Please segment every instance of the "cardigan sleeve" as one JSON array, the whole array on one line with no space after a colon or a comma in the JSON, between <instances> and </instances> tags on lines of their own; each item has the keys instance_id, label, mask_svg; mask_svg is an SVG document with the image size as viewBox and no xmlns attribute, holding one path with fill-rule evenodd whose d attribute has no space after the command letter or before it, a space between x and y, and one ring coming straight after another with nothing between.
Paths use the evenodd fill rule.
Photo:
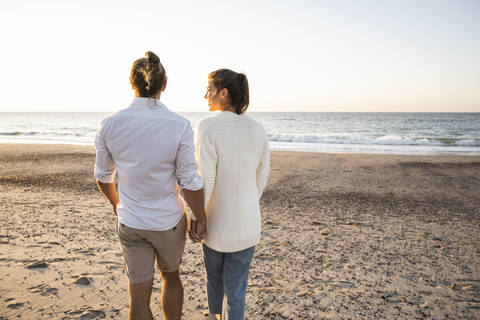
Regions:
<instances>
[{"instance_id":1,"label":"cardigan sleeve","mask_svg":"<svg viewBox=\"0 0 480 320\"><path fill-rule=\"evenodd\" d=\"M205 125L202 121L197 125L195 138L196 148L196 156L200 174L204 181L205 210L207 210L210 202L214 194L217 169L217 153L214 141L210 131L205 126ZM192 216L193 221L195 220Z\"/></svg>"},{"instance_id":2,"label":"cardigan sleeve","mask_svg":"<svg viewBox=\"0 0 480 320\"><path fill-rule=\"evenodd\" d=\"M270 151L269 147L268 138L265 136L262 152L261 159L258 167L256 171L256 182L258 194L258 199L260 199L266 186L270 170Z\"/></svg>"}]
</instances>

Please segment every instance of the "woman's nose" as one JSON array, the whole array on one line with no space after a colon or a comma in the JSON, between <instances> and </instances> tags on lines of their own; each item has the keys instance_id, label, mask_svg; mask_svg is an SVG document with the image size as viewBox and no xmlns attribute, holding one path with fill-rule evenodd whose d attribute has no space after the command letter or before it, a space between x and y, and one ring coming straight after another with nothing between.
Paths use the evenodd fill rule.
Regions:
<instances>
[{"instance_id":1,"label":"woman's nose","mask_svg":"<svg viewBox=\"0 0 480 320\"><path fill-rule=\"evenodd\" d=\"M204 98L207 99L207 93L205 93Z\"/></svg>"}]
</instances>

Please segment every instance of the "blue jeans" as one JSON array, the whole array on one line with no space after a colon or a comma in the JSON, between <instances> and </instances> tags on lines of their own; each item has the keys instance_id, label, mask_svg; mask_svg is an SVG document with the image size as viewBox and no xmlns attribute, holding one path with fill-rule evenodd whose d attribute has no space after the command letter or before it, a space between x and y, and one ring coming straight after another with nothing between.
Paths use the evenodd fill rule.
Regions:
<instances>
[{"instance_id":1,"label":"blue jeans","mask_svg":"<svg viewBox=\"0 0 480 320\"><path fill-rule=\"evenodd\" d=\"M228 320L243 320L245 312L245 298L250 264L254 254L255 246L236 252L218 252L203 244L204 259L207 277L207 292L209 309L210 313L217 314L222 314L222 306L224 295L226 295L227 301L227 306Z\"/></svg>"}]
</instances>

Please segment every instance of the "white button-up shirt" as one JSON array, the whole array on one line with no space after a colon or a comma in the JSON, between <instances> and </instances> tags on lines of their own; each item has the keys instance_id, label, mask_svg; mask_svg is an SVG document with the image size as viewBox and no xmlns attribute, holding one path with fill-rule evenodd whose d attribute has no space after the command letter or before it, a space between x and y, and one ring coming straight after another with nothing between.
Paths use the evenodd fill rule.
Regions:
<instances>
[{"instance_id":1,"label":"white button-up shirt","mask_svg":"<svg viewBox=\"0 0 480 320\"><path fill-rule=\"evenodd\" d=\"M175 226L180 220L185 209L185 205L180 195L180 187L190 190L200 190L203 186L203 181L197 171L197 164L195 158L193 131L189 121L181 116L167 109L165 105L158 100L151 98L136 98L129 107L118 112L103 121L95 140L96 153L95 172L96 179L104 183L110 183L114 181L116 170L118 174L118 182L119 202L117 209L119 220L122 224L133 228L145 230L167 230Z\"/></svg>"}]
</instances>

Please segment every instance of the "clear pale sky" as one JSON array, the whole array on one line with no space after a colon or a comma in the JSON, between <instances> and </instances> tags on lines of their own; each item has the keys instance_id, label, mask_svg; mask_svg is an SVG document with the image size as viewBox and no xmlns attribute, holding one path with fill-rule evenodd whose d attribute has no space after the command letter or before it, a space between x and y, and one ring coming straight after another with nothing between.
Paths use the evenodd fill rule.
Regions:
<instances>
[{"instance_id":1,"label":"clear pale sky","mask_svg":"<svg viewBox=\"0 0 480 320\"><path fill-rule=\"evenodd\" d=\"M323 1L291 0L223 1L219 0L187 1L126 1L78 0L39 1L1 0L0 5L0 111L113 111L127 106L134 97L128 79L132 62L150 49L159 56L166 69L169 82L162 99L173 111L207 111L207 105L203 97L209 72L224 67L247 73L250 84L251 111L322 111L395 112L412 111L435 112L480 112L480 0L379 0Z\"/></svg>"}]
</instances>

